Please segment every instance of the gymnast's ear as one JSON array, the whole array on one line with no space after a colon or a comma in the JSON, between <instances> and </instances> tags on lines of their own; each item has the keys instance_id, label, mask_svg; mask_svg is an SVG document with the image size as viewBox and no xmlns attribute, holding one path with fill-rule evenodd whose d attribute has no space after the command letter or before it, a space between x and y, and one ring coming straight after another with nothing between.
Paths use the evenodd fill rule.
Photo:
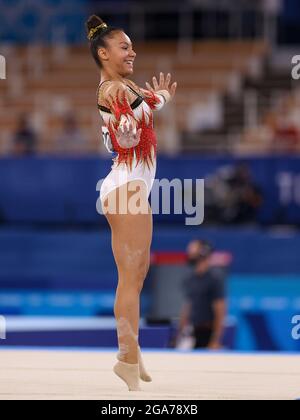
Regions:
<instances>
[{"instance_id":1,"label":"gymnast's ear","mask_svg":"<svg viewBox=\"0 0 300 420\"><path fill-rule=\"evenodd\" d=\"M103 63L103 61L108 61L109 57L109 54L107 49L103 47L100 47L98 50L98 55L100 59Z\"/></svg>"}]
</instances>

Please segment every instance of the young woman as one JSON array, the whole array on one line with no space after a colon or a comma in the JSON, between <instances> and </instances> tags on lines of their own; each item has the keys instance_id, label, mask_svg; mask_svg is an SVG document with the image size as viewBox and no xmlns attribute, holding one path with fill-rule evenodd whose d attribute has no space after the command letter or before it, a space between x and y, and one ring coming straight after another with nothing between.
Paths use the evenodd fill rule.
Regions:
<instances>
[{"instance_id":1,"label":"young woman","mask_svg":"<svg viewBox=\"0 0 300 420\"><path fill-rule=\"evenodd\" d=\"M130 391L140 391L140 379L150 383L151 378L145 370L138 341L140 310L140 296L150 263L150 248L152 240L152 214L148 199L155 179L157 142L153 126L153 110L159 110L174 97L177 85L175 82L170 87L171 77L169 73L166 78L161 72L159 82L153 77L153 86L146 82L146 89L141 89L127 78L132 75L136 56L130 39L121 29L108 26L96 15L90 17L87 23L88 37L92 54L100 70L101 78L97 96L99 110L105 125L103 129L104 143L109 152L116 153L112 170L102 184L100 194L103 210L111 229L112 237L112 249L118 271L118 284L114 309L116 321L119 347L118 361L113 370L127 384Z\"/></svg>"}]
</instances>

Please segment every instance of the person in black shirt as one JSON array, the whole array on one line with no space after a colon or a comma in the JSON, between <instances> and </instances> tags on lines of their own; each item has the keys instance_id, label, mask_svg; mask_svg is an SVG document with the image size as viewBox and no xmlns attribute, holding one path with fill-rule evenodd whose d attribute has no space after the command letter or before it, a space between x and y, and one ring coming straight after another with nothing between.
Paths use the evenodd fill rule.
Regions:
<instances>
[{"instance_id":1,"label":"person in black shirt","mask_svg":"<svg viewBox=\"0 0 300 420\"><path fill-rule=\"evenodd\" d=\"M186 302L182 309L179 325L179 336L188 325L193 325L195 344L194 348L207 348L213 350L217 350L221 348L227 307L226 300L226 290L224 276L221 276L219 271L212 268L210 261L214 249L207 243L202 241L198 241L198 257L196 257L196 241L193 247L189 246L189 250L193 249L192 258L189 252L188 260L195 267L193 274L184 281L184 291Z\"/></svg>"}]
</instances>

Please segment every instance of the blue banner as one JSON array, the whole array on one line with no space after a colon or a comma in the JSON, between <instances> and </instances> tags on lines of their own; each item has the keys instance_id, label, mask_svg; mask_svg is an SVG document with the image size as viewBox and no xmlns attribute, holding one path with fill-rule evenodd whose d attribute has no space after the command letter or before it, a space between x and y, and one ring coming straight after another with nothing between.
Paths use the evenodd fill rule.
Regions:
<instances>
[{"instance_id":1,"label":"blue banner","mask_svg":"<svg viewBox=\"0 0 300 420\"><path fill-rule=\"evenodd\" d=\"M0 220L10 222L23 222L94 223L105 222L104 217L99 215L96 210L96 204L99 194L96 190L96 186L99 180L105 178L111 169L111 160L96 158L77 159L30 158L26 159L0 159ZM268 157L270 158L253 158L242 161L249 165L254 182L262 192L263 198L263 203L257 217L258 222L265 224L300 224L300 158ZM178 179L206 179L225 166L233 166L239 164L241 160L230 158L198 158L193 156L173 159L163 157L159 157L157 179L167 178L169 180ZM184 218L177 215L172 214L167 216L160 215L156 216L158 221L172 222L177 221L184 222Z\"/></svg>"}]
</instances>

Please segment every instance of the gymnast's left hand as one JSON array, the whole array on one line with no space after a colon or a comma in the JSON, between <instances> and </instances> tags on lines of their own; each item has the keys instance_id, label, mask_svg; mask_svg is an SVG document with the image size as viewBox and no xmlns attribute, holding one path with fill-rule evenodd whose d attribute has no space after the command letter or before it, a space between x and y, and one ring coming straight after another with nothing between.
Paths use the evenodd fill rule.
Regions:
<instances>
[{"instance_id":1,"label":"gymnast's left hand","mask_svg":"<svg viewBox=\"0 0 300 420\"><path fill-rule=\"evenodd\" d=\"M171 101L175 95L177 87L177 82L172 83L170 87L170 85L172 77L170 73L169 72L165 78L165 74L161 72L160 74L159 83L156 77L153 77L152 82L153 82L153 86L151 86L147 81L146 86L148 90L156 92L165 90L169 92Z\"/></svg>"}]
</instances>

